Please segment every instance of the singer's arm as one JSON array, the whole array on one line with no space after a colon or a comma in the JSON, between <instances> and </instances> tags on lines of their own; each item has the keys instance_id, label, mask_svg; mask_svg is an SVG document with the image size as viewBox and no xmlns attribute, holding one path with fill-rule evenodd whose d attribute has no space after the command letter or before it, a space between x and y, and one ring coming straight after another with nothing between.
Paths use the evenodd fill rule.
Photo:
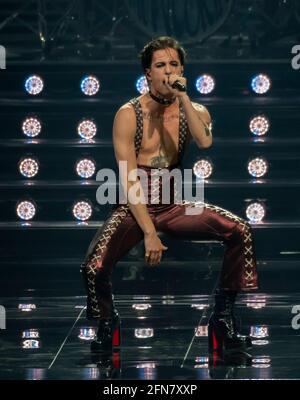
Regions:
<instances>
[{"instance_id":1,"label":"singer's arm","mask_svg":"<svg viewBox=\"0 0 300 400\"><path fill-rule=\"evenodd\" d=\"M207 109L203 106L197 103L191 102L189 97L186 93L180 96L180 100L184 109L189 129L194 140L199 148L209 148L212 144L211 119L210 115Z\"/></svg>"},{"instance_id":2,"label":"singer's arm","mask_svg":"<svg viewBox=\"0 0 300 400\"><path fill-rule=\"evenodd\" d=\"M137 222L145 234L155 233L156 230L148 212L146 205L142 202L134 203L131 201L130 190L133 186L138 187L136 195L143 199L144 195L143 190L138 177L130 171L138 171L137 170L137 163L134 145L134 137L136 129L136 124L135 113L131 105L127 104L119 109L114 119L113 132L113 144L117 163L118 162L123 161L127 161L127 170L121 169L120 172L121 183L125 194L127 194L128 198L129 207ZM130 172L136 178L133 180L129 180L129 176Z\"/></svg>"}]
</instances>

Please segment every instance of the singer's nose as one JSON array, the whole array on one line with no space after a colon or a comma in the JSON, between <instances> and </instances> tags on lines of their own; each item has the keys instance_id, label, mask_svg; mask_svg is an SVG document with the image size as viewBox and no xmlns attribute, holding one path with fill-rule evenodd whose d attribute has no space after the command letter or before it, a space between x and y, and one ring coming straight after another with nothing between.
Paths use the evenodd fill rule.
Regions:
<instances>
[{"instance_id":1,"label":"singer's nose","mask_svg":"<svg viewBox=\"0 0 300 400\"><path fill-rule=\"evenodd\" d=\"M170 75L171 74L171 70L170 65L167 64L165 67L165 73L166 75Z\"/></svg>"}]
</instances>

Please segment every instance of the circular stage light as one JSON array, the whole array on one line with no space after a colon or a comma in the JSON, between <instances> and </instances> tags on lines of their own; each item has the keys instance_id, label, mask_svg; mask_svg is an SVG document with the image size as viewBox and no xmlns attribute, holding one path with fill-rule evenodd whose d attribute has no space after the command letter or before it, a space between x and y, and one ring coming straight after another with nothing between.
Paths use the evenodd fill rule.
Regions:
<instances>
[{"instance_id":1,"label":"circular stage light","mask_svg":"<svg viewBox=\"0 0 300 400\"><path fill-rule=\"evenodd\" d=\"M79 135L80 136L84 139L89 140L93 138L96 135L97 131L97 126L93 120L88 119L84 119L78 124L77 129L77 131Z\"/></svg>"},{"instance_id":2,"label":"circular stage light","mask_svg":"<svg viewBox=\"0 0 300 400\"><path fill-rule=\"evenodd\" d=\"M264 135L268 132L270 125L269 119L265 116L264 115L260 115L251 119L249 126L251 132L255 135L260 136Z\"/></svg>"},{"instance_id":3,"label":"circular stage light","mask_svg":"<svg viewBox=\"0 0 300 400\"><path fill-rule=\"evenodd\" d=\"M39 164L37 160L33 158L32 158L24 157L26 158L22 158L19 162L19 170L22 175L27 178L31 178L37 175L37 174L39 170Z\"/></svg>"},{"instance_id":4,"label":"circular stage light","mask_svg":"<svg viewBox=\"0 0 300 400\"><path fill-rule=\"evenodd\" d=\"M43 80L42 78L36 75L32 75L27 78L25 82L25 89L28 93L32 95L36 95L40 93L43 89L44 85Z\"/></svg>"},{"instance_id":5,"label":"circular stage light","mask_svg":"<svg viewBox=\"0 0 300 400\"><path fill-rule=\"evenodd\" d=\"M205 159L203 159L198 161L194 164L193 171L196 176L196 177L206 179L210 177L213 171L213 164L209 161Z\"/></svg>"},{"instance_id":6,"label":"circular stage light","mask_svg":"<svg viewBox=\"0 0 300 400\"><path fill-rule=\"evenodd\" d=\"M211 93L214 89L215 85L215 81L213 77L207 74L203 74L205 75L201 75L196 81L196 90L202 94L206 94Z\"/></svg>"},{"instance_id":7,"label":"circular stage light","mask_svg":"<svg viewBox=\"0 0 300 400\"><path fill-rule=\"evenodd\" d=\"M19 201L17 204L16 208L16 212L19 218L23 220L30 220L35 216L36 212L36 206L33 201L25 200L27 201Z\"/></svg>"},{"instance_id":8,"label":"circular stage light","mask_svg":"<svg viewBox=\"0 0 300 400\"><path fill-rule=\"evenodd\" d=\"M247 206L246 211L246 215L250 222L254 223L261 222L265 216L265 207L263 204L256 202L254 202Z\"/></svg>"},{"instance_id":9,"label":"circular stage light","mask_svg":"<svg viewBox=\"0 0 300 400\"><path fill-rule=\"evenodd\" d=\"M89 220L92 214L92 206L90 202L86 201L79 201L75 203L74 203L72 211L74 216L77 220L84 221Z\"/></svg>"},{"instance_id":10,"label":"circular stage light","mask_svg":"<svg viewBox=\"0 0 300 400\"><path fill-rule=\"evenodd\" d=\"M95 172L96 168L95 162L91 159L83 159L76 162L76 171L79 176L83 178L89 178L93 176Z\"/></svg>"},{"instance_id":11,"label":"circular stage light","mask_svg":"<svg viewBox=\"0 0 300 400\"><path fill-rule=\"evenodd\" d=\"M267 92L270 88L271 86L271 82L270 78L266 75L262 74L259 74L254 77L251 82L251 86L254 92L258 94L263 94Z\"/></svg>"},{"instance_id":12,"label":"circular stage light","mask_svg":"<svg viewBox=\"0 0 300 400\"><path fill-rule=\"evenodd\" d=\"M139 93L144 94L149 92L149 88L146 77L143 74L141 77L137 79L136 84L136 88Z\"/></svg>"},{"instance_id":13,"label":"circular stage light","mask_svg":"<svg viewBox=\"0 0 300 400\"><path fill-rule=\"evenodd\" d=\"M94 75L91 75L84 77L81 82L81 90L84 94L88 96L92 96L96 94L99 91L100 87L100 83L97 77L93 76Z\"/></svg>"},{"instance_id":14,"label":"circular stage light","mask_svg":"<svg viewBox=\"0 0 300 400\"><path fill-rule=\"evenodd\" d=\"M264 158L258 157L257 157L248 162L248 170L249 174L256 178L264 176L267 173L268 169L268 163Z\"/></svg>"},{"instance_id":15,"label":"circular stage light","mask_svg":"<svg viewBox=\"0 0 300 400\"><path fill-rule=\"evenodd\" d=\"M22 121L22 130L25 135L29 137L35 137L39 135L41 131L42 127L41 123L39 119L35 117L29 117Z\"/></svg>"}]
</instances>

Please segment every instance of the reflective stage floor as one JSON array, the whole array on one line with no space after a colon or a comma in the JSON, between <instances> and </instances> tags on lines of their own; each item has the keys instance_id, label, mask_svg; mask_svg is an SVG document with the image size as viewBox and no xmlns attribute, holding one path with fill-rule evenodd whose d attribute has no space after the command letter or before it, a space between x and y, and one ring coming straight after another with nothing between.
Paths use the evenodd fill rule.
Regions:
<instances>
[{"instance_id":1,"label":"reflective stage floor","mask_svg":"<svg viewBox=\"0 0 300 400\"><path fill-rule=\"evenodd\" d=\"M159 266L152 278L146 281L141 273L124 275L124 268L119 268L115 278L115 303L122 320L122 343L120 352L113 353L111 358L103 359L90 353L90 343L97 325L85 319L85 296L73 268L64 271L65 281L57 274L55 279L52 268L44 266L32 276L36 276L36 281L22 288L8 274L5 282L1 280L1 293L0 304L6 308L6 329L0 330L0 379L44 380L53 379L66 380L139 379L143 380L158 379L300 379L300 355L299 351L300 321L296 316L300 311L300 293L297 289L297 262L287 263L270 262L261 267L261 290L254 293L239 296L236 309L240 318L242 333L250 334L254 344L248 356L239 356L223 361L208 358L207 323L212 307L212 293L217 277L216 272L190 266L185 274L181 275L170 267ZM18 269L14 269L14 277L18 276ZM165 280L164 269L169 279ZM27 280L19 276L23 283Z\"/></svg>"}]
</instances>

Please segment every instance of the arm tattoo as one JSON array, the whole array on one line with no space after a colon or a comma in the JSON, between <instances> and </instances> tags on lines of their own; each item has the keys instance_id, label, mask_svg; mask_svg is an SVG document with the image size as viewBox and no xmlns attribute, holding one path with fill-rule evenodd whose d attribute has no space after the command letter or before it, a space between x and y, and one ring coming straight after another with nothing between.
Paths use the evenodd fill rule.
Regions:
<instances>
[{"instance_id":1,"label":"arm tattoo","mask_svg":"<svg viewBox=\"0 0 300 400\"><path fill-rule=\"evenodd\" d=\"M210 136L211 134L212 127L212 123L210 123L208 124L203 121L200 117L199 115L198 117L200 121L201 121L204 126L206 136Z\"/></svg>"}]
</instances>

